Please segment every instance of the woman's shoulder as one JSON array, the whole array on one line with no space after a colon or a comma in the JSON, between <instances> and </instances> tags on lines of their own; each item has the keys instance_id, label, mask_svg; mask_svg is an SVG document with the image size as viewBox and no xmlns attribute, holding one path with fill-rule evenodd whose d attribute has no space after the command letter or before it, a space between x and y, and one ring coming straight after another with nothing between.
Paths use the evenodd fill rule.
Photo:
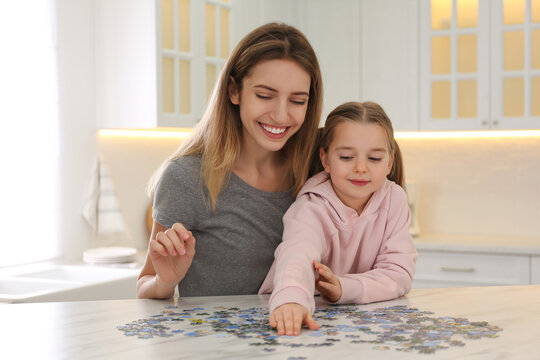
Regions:
<instances>
[{"instance_id":1,"label":"woman's shoulder","mask_svg":"<svg viewBox=\"0 0 540 360\"><path fill-rule=\"evenodd\" d=\"M194 176L194 175L199 176L201 167L201 155L190 155L188 156L182 156L171 160L165 169L164 175L179 177Z\"/></svg>"},{"instance_id":2,"label":"woman's shoulder","mask_svg":"<svg viewBox=\"0 0 540 360\"><path fill-rule=\"evenodd\" d=\"M160 178L160 182L161 186L165 185L174 186L180 186L184 187L200 184L200 179L201 159L200 155L190 155L188 156L184 156L173 159L168 163Z\"/></svg>"}]
</instances>

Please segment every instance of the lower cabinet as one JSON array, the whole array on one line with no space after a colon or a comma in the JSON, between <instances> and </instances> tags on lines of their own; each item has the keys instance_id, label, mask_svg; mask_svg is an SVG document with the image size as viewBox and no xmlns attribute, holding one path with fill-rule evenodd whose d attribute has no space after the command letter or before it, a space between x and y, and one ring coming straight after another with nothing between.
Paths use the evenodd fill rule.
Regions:
<instances>
[{"instance_id":1,"label":"lower cabinet","mask_svg":"<svg viewBox=\"0 0 540 360\"><path fill-rule=\"evenodd\" d=\"M531 284L540 284L540 256L531 256Z\"/></svg>"},{"instance_id":2,"label":"lower cabinet","mask_svg":"<svg viewBox=\"0 0 540 360\"><path fill-rule=\"evenodd\" d=\"M540 256L508 254L498 254L469 252L418 250L418 257L413 288L431 288L473 286L516 285L521 285L533 283L540 283ZM532 275L531 268L535 268L534 262L536 266L536 274Z\"/></svg>"}]
</instances>

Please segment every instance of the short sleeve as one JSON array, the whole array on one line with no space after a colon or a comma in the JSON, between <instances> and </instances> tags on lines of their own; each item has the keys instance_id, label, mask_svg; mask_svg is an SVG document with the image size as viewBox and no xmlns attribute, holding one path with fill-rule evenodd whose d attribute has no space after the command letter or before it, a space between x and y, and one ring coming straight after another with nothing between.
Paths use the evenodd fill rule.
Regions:
<instances>
[{"instance_id":1,"label":"short sleeve","mask_svg":"<svg viewBox=\"0 0 540 360\"><path fill-rule=\"evenodd\" d=\"M205 216L206 209L205 200L200 174L200 157L196 156L189 156L172 160L166 168L158 182L154 196L153 211L153 219L165 227L170 227L177 222L181 223L188 229L192 229L198 226L198 220L201 216Z\"/></svg>"}]
</instances>

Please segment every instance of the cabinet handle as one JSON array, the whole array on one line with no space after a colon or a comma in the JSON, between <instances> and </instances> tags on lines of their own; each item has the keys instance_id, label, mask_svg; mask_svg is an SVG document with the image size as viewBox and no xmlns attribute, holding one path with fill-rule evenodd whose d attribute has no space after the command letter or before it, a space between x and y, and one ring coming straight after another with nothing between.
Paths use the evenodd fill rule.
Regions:
<instances>
[{"instance_id":1,"label":"cabinet handle","mask_svg":"<svg viewBox=\"0 0 540 360\"><path fill-rule=\"evenodd\" d=\"M448 272L455 272L470 273L475 272L475 268L473 267L466 268L450 267L442 266L441 269L441 271Z\"/></svg>"}]
</instances>

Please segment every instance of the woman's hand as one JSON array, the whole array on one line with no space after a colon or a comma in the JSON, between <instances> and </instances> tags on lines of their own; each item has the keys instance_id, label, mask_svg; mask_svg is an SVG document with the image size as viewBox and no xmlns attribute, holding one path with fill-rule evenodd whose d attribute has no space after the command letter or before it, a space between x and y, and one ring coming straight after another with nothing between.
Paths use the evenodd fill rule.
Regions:
<instances>
[{"instance_id":1,"label":"woman's hand","mask_svg":"<svg viewBox=\"0 0 540 360\"><path fill-rule=\"evenodd\" d=\"M183 279L191 264L195 253L195 239L190 231L188 231L181 223L175 223L172 227L164 231L160 231L149 241L149 254L155 271L157 284L167 287L174 287Z\"/></svg>"},{"instance_id":2,"label":"woman's hand","mask_svg":"<svg viewBox=\"0 0 540 360\"><path fill-rule=\"evenodd\" d=\"M314 267L318 272L319 276L315 282L315 287L319 292L323 296L327 298L331 302L336 302L340 299L342 294L342 290L340 282L336 275L332 271L329 267L318 262L314 261L313 263Z\"/></svg>"},{"instance_id":3,"label":"woman's hand","mask_svg":"<svg viewBox=\"0 0 540 360\"><path fill-rule=\"evenodd\" d=\"M303 323L304 324L313 330L317 330L319 327L307 309L302 305L295 303L286 303L276 308L270 315L270 324L273 328L277 327L278 335L296 336L300 334L300 329Z\"/></svg>"}]
</instances>

